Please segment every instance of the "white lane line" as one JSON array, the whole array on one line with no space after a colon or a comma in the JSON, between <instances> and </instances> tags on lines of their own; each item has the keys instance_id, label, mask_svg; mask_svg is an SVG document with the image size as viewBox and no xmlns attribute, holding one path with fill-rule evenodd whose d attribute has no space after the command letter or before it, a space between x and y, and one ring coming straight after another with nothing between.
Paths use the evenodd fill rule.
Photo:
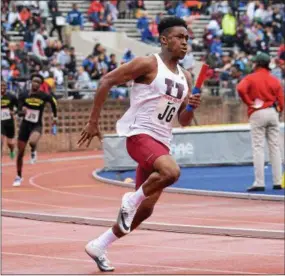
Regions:
<instances>
[{"instance_id":1,"label":"white lane line","mask_svg":"<svg viewBox=\"0 0 285 276\"><path fill-rule=\"evenodd\" d=\"M170 268L171 269L176 269L190 271L199 271L217 273L224 273L228 274L232 273L237 274L248 274L255 275L262 274L266 275L266 273L257 273L241 271L228 270L208 269L204 268L186 267L175 266L159 265L152 265L133 263L118 262L114 262L114 265L124 266L139 267L161 268L166 269ZM40 258L54 260L71 261L77 262L94 263L94 261L90 260L86 260L74 258L55 257L46 255L43 255L29 254L10 252L6 252L2 251L2 255L6 255L17 256L33 258Z\"/></svg>"},{"instance_id":2,"label":"white lane line","mask_svg":"<svg viewBox=\"0 0 285 276\"><path fill-rule=\"evenodd\" d=\"M114 198L99 196L82 194L69 192L62 191L41 186L36 183L35 180L36 179L43 176L49 175L60 172L78 169L85 168L91 166L91 164L87 165L83 165L79 166L53 170L37 174L29 178L29 184L39 189L50 192L55 193L68 195L85 197L88 198L96 198L101 200L118 201L121 199L119 198Z\"/></svg>"},{"instance_id":3,"label":"white lane line","mask_svg":"<svg viewBox=\"0 0 285 276\"><path fill-rule=\"evenodd\" d=\"M41 203L34 202L28 201L16 200L14 199L2 198L2 200L14 202L21 203L25 204L30 205L42 206L55 208L60 209L77 210L87 211L85 210L96 211L101 212L105 210L106 210L110 211L114 209L113 207L95 208L87 208L81 207L83 208L78 207L66 206L57 205ZM45 211L47 211L46 209Z\"/></svg>"},{"instance_id":4,"label":"white lane line","mask_svg":"<svg viewBox=\"0 0 285 276\"><path fill-rule=\"evenodd\" d=\"M105 156L102 154L98 154L96 155L78 156L70 157L66 157L52 158L48 159L38 160L37 163L52 163L68 161L86 160L95 159L101 159ZM7 163L3 163L2 166L2 167L15 166L15 162L11 162ZM31 163L27 161L23 163L25 164L29 164Z\"/></svg>"}]
</instances>

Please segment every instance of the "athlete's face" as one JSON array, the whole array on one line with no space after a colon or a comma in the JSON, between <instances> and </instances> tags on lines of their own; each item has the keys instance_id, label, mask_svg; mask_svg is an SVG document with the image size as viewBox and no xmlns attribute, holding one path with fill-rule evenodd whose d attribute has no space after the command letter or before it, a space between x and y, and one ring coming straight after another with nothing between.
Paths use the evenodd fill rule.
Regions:
<instances>
[{"instance_id":1,"label":"athlete's face","mask_svg":"<svg viewBox=\"0 0 285 276\"><path fill-rule=\"evenodd\" d=\"M161 43L166 47L169 53L171 53L172 57L182 59L184 58L187 52L187 42L189 38L188 33L186 28L182 26L176 26L167 31L166 35L162 35L161 39Z\"/></svg>"},{"instance_id":2,"label":"athlete's face","mask_svg":"<svg viewBox=\"0 0 285 276\"><path fill-rule=\"evenodd\" d=\"M40 87L42 82L40 78L36 77L35 76L32 80L32 90L36 92L37 91L38 91Z\"/></svg>"},{"instance_id":3,"label":"athlete's face","mask_svg":"<svg viewBox=\"0 0 285 276\"><path fill-rule=\"evenodd\" d=\"M6 83L2 82L1 85L1 95L4 95L6 93L6 89L7 89Z\"/></svg>"}]
</instances>

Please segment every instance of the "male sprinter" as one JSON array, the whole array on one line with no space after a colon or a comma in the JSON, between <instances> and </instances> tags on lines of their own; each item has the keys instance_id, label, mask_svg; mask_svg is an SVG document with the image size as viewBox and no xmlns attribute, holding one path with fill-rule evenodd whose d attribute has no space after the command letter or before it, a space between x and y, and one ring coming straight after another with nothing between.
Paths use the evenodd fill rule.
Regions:
<instances>
[{"instance_id":1,"label":"male sprinter","mask_svg":"<svg viewBox=\"0 0 285 276\"><path fill-rule=\"evenodd\" d=\"M57 115L57 107L56 100L51 96L41 91L40 92L40 87L44 80L42 76L38 74L33 74L31 77L31 91L26 95L19 97L19 115L23 117L19 130L18 143L17 166L17 175L13 184L13 186L20 186L22 181L22 170L24 153L28 140L31 148L31 152L32 160L36 158L36 147L42 133L42 120L44 108L46 103L49 102L52 108L54 123L56 125Z\"/></svg>"},{"instance_id":2,"label":"male sprinter","mask_svg":"<svg viewBox=\"0 0 285 276\"><path fill-rule=\"evenodd\" d=\"M176 116L183 127L189 125L193 117L193 112L185 110L188 103L195 108L200 105L200 95L191 95L192 83L190 73L182 69L178 64L179 60L183 59L187 51L188 32L185 21L176 17L168 17L161 21L158 28L160 36L161 52L147 57L138 57L114 70L103 77L97 91L89 121L82 133L78 142L79 146L87 142L88 147L93 137L97 136L101 139L98 123L102 107L112 86L119 85L134 79L134 83L130 96L131 107L117 123L117 130L120 135L127 136L127 149L130 155L138 164L136 175L136 192L124 194L122 201L122 206L120 210L117 223L98 238L91 241L86 245L85 250L96 263L101 271L114 271L105 254L106 249L111 243L120 238L134 229L152 214L154 207L164 188L168 187L178 180L180 173L179 167L169 153L170 142L172 138L172 124Z\"/></svg>"},{"instance_id":3,"label":"male sprinter","mask_svg":"<svg viewBox=\"0 0 285 276\"><path fill-rule=\"evenodd\" d=\"M6 137L7 141L7 144L9 148L10 152L9 154L11 159L14 159L15 155L15 150L14 152L15 144L14 138L15 136L15 129L14 108L18 108L18 103L17 99L13 94L7 93L7 89L6 82L2 81L1 82L1 153L2 155L2 150L5 139Z\"/></svg>"}]
</instances>

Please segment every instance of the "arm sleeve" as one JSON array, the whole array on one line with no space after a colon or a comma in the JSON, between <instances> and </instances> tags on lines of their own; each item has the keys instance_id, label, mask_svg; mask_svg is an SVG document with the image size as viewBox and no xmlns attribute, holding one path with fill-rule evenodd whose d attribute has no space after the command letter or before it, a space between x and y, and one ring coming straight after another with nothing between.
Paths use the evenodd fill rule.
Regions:
<instances>
[{"instance_id":1,"label":"arm sleeve","mask_svg":"<svg viewBox=\"0 0 285 276\"><path fill-rule=\"evenodd\" d=\"M57 118L57 102L54 96L50 95L48 95L48 100L50 104L52 109L54 119L55 118Z\"/></svg>"},{"instance_id":2,"label":"arm sleeve","mask_svg":"<svg viewBox=\"0 0 285 276\"><path fill-rule=\"evenodd\" d=\"M284 110L284 94L283 89L280 83L277 88L277 93L276 97L277 95L278 106L280 110L278 111L281 112Z\"/></svg>"},{"instance_id":3,"label":"arm sleeve","mask_svg":"<svg viewBox=\"0 0 285 276\"><path fill-rule=\"evenodd\" d=\"M237 89L238 92L240 96L244 103L248 105L249 106L253 104L252 100L249 98L248 94L250 87L250 81L246 78L245 78L238 84Z\"/></svg>"}]
</instances>

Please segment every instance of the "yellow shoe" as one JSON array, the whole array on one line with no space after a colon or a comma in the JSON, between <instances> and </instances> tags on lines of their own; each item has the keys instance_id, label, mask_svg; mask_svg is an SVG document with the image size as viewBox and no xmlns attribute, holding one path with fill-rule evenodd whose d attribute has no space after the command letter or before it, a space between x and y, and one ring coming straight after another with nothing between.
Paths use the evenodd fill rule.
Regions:
<instances>
[{"instance_id":1,"label":"yellow shoe","mask_svg":"<svg viewBox=\"0 0 285 276\"><path fill-rule=\"evenodd\" d=\"M285 173L284 171L282 178L281 186L284 190L285 188Z\"/></svg>"}]
</instances>

